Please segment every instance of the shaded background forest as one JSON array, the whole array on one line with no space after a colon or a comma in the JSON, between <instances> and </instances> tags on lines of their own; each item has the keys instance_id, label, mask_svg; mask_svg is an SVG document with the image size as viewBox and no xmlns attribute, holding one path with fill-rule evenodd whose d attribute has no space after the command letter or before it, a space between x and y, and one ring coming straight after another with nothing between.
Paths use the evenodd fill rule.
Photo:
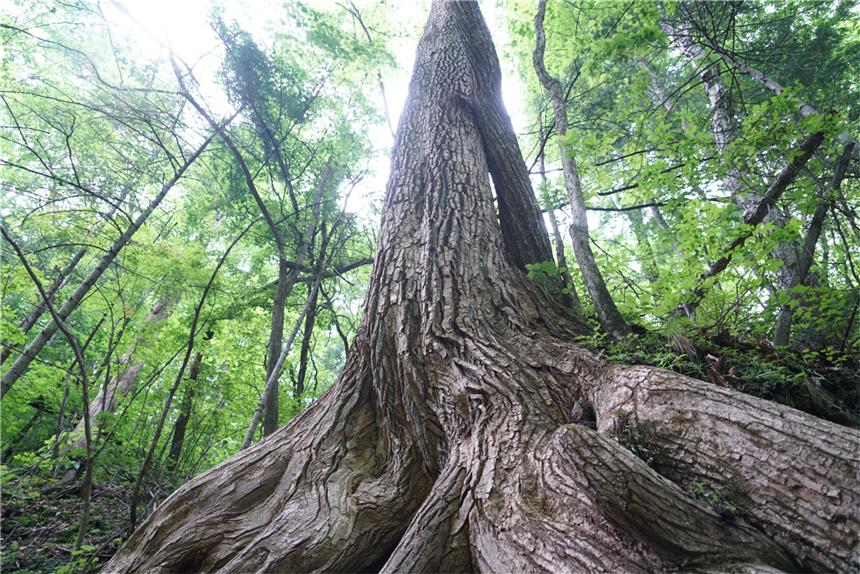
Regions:
<instances>
[{"instance_id":1,"label":"shaded background forest","mask_svg":"<svg viewBox=\"0 0 860 574\"><path fill-rule=\"evenodd\" d=\"M178 23L165 35L134 3L14 3L2 8L0 183L2 190L2 351L3 567L12 571L96 570L124 540L130 527L181 484L285 423L334 383L359 320L396 114L426 6L406 9L384 2L201 4L200 22ZM549 96L534 69L534 3L516 0L493 7L493 24L523 153L555 247L556 261L531 266L530 275L594 325L581 342L613 359L657 365L781 402L846 425L858 425L858 146L860 23L855 2L549 2L546 13L544 67L560 83L569 127L559 139ZM566 231L572 221L559 150L576 159L594 259L630 335L614 338L601 325ZM182 28L207 30L190 51ZM789 182L779 177L789 164L797 167ZM704 487L693 496L719 497Z\"/></svg>"}]
</instances>

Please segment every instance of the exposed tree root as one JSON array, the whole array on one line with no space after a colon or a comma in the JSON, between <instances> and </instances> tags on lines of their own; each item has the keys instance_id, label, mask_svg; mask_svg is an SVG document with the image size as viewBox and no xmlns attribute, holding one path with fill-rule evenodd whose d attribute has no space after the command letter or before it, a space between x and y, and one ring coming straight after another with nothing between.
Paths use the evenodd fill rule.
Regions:
<instances>
[{"instance_id":1,"label":"exposed tree root","mask_svg":"<svg viewBox=\"0 0 860 574\"><path fill-rule=\"evenodd\" d=\"M394 549L381 571L388 572L546 571L561 568L580 571L716 571L728 568L739 571L851 570L857 545L856 479L857 433L794 410L662 370L643 367L607 367L590 353L542 337L516 353L512 348L518 337L489 337L486 329L482 341L468 340L469 360L457 359L454 370L428 381L429 388L455 380L466 393L465 405L441 427L457 432L432 486L407 433L381 447L370 393L354 378L346 377L312 408L272 437L187 485L160 507L111 564L112 571L360 571ZM744 509L736 516L727 516L690 497L682 486L695 478L733 486L732 500ZM624 429L634 431L653 457L653 469L610 437ZM582 401L592 401L599 432L571 421ZM553 351L551 364L535 372L536 345ZM503 369L496 364L503 351L509 353Z\"/></svg>"},{"instance_id":2,"label":"exposed tree root","mask_svg":"<svg viewBox=\"0 0 860 574\"><path fill-rule=\"evenodd\" d=\"M174 572L203 571L235 572L262 571L359 571L382 556L398 542L409 520L431 487L412 452L405 450L396 453L380 465L377 431L366 387L356 378L347 377L294 421L268 438L193 480L169 497L133 535L107 571Z\"/></svg>"},{"instance_id":3,"label":"exposed tree root","mask_svg":"<svg viewBox=\"0 0 860 574\"><path fill-rule=\"evenodd\" d=\"M150 516L108 566L107 572L294 572L385 571L607 572L832 570L857 571L858 433L787 408L660 369L608 365L593 354L569 344L571 335L584 330L519 270L517 262L541 248L516 249L504 242L490 190L488 156L498 169L509 146L494 147L481 106L500 105L478 89L499 67L475 2L434 2L418 55L408 103L398 133L376 258L361 325L341 376L329 392L285 428L181 488ZM686 492L693 479L730 486L739 516L722 515ZM654 461L651 466L627 450L612 435L633 434Z\"/></svg>"},{"instance_id":4,"label":"exposed tree root","mask_svg":"<svg viewBox=\"0 0 860 574\"><path fill-rule=\"evenodd\" d=\"M392 572L429 573L440 572L453 573L473 571L466 518L467 513L461 503L466 472L455 450L454 456L449 460L423 504L416 513L398 545L380 572Z\"/></svg>"},{"instance_id":5,"label":"exposed tree root","mask_svg":"<svg viewBox=\"0 0 860 574\"><path fill-rule=\"evenodd\" d=\"M799 560L805 569L839 570L849 563L860 566L860 484L857 479L860 466L860 434L855 430L840 426L787 407L666 371L647 367L614 367L610 384L593 392L600 430L616 433L625 424L653 451L654 467L668 478L684 483L699 479L726 487L738 507Z\"/></svg>"}]
</instances>

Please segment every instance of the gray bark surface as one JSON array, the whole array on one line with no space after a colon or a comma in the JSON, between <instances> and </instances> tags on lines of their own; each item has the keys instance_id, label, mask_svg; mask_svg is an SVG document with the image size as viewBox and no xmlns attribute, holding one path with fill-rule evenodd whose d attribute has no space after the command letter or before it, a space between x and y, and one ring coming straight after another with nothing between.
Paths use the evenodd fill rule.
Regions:
<instances>
[{"instance_id":1,"label":"gray bark surface","mask_svg":"<svg viewBox=\"0 0 860 574\"><path fill-rule=\"evenodd\" d=\"M571 307L574 313L581 316L581 303L572 277L568 268L563 240L560 232L556 215L554 209L549 209L547 213L551 228L553 246L555 253L557 266L562 270L561 274L562 284L564 288L569 289L570 293L565 295L561 299L562 303ZM542 151L539 156L541 180L543 185L547 186L547 180L545 168L545 157Z\"/></svg>"},{"instance_id":2,"label":"gray bark surface","mask_svg":"<svg viewBox=\"0 0 860 574\"><path fill-rule=\"evenodd\" d=\"M474 2L434 2L418 51L409 97L400 121L365 314L338 381L309 408L273 434L183 486L153 512L106 567L104 572L473 572L603 572L852 570L857 568L857 432L781 406L658 369L610 365L569 341L586 329L526 277L506 251L489 183L489 161L478 115L469 104L477 75L468 57L481 16ZM730 519L686 493L689 479L737 480L739 505L748 500L755 504ZM630 452L614 434L631 428L654 453L653 467Z\"/></svg>"}]
</instances>

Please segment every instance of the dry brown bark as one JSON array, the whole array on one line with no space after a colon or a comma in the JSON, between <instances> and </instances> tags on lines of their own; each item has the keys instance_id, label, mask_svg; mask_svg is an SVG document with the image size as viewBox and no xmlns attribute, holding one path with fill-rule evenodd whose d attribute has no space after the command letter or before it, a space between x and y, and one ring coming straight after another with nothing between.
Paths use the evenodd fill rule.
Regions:
<instances>
[{"instance_id":1,"label":"dry brown bark","mask_svg":"<svg viewBox=\"0 0 860 574\"><path fill-rule=\"evenodd\" d=\"M489 183L489 165L478 114L473 112L477 63L464 55L490 38L475 2L434 2L419 48L408 101L400 123L364 318L338 382L309 408L277 432L183 486L154 511L107 566L105 572L437 572L736 571L849 570L857 569L858 433L789 408L651 367L613 366L569 342L584 329L522 273L505 250ZM729 487L738 511L731 517L687 494L689 483L698 480ZM651 466L615 439L620 433L651 453Z\"/></svg>"}]
</instances>

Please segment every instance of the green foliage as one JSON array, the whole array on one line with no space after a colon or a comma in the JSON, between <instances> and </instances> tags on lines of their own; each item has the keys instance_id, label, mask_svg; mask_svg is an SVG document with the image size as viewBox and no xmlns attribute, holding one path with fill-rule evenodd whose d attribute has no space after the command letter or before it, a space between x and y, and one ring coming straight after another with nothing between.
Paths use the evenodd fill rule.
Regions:
<instances>
[{"instance_id":1,"label":"green foliage","mask_svg":"<svg viewBox=\"0 0 860 574\"><path fill-rule=\"evenodd\" d=\"M605 210L634 205L656 205L634 214L628 211L589 213L590 233L600 269L622 314L646 328L670 334L679 306L704 293L690 328L714 334L726 331L751 345L771 337L780 305L794 306L791 347L839 348L856 354L858 320L845 320L859 286L855 271L859 243L852 214L859 200L856 179L845 179L837 199L830 188L835 162L841 152L838 134L856 135L858 89L847 54L858 57L856 2L826 2L711 4L684 2L666 4L593 2L549 3L545 20L547 68L567 86L570 129L564 141L577 161L587 204ZM526 87L530 110L528 134L544 133L552 121L545 96L532 68L534 4L509 0L510 54ZM659 27L661 17L687 30L686 17L718 37L735 38L725 49L736 59L761 70L786 88L777 94L720 59L714 50L705 49L701 61L689 61ZM762 196L784 165L798 155L800 142L812 132L824 131L826 142L780 199L764 223L753 228L743 224L744 212ZM786 285L793 270L790 252L799 253L813 213L826 201L838 206L828 212L828 230L818 242L809 285L789 289ZM718 72L735 125L719 149L715 141L712 104L702 86L701 71L709 67ZM541 147L531 141L524 149L544 149L549 178L540 195L544 207L566 204L554 140ZM704 282L699 278L713 261L730 254L729 268ZM739 174L742 194L730 193L726 181ZM814 106L820 113L800 117L801 101ZM539 281L546 283L553 270L536 270ZM563 229L567 220L563 209L556 212ZM740 237L746 238L742 247L727 248ZM708 40L693 34L694 42Z\"/></svg>"},{"instance_id":2,"label":"green foliage","mask_svg":"<svg viewBox=\"0 0 860 574\"><path fill-rule=\"evenodd\" d=\"M2 401L3 503L20 508L21 514L4 521L3 570L83 572L96 570L105 552L121 541L128 509L102 506L103 488L129 491L151 444L188 344L189 328L204 289L227 247L252 223L221 266L201 307L194 351L203 357L196 382L186 372L169 407L151 470L143 478L148 508L191 477L237 453L265 381L265 362L279 252L234 156L216 137L101 277L66 323L83 346L94 404L128 372L133 383L92 420L96 496L86 546L72 553L80 507L44 521L56 525L38 549L27 539L57 495L42 490L82 468L87 448L69 445L82 437L82 391L73 355L63 337L55 336ZM166 52L146 50L152 38L120 10L86 2L48 7L34 4L17 7L10 27L0 30L5 48L0 59L2 134L0 141L0 211L47 289L80 248L87 250L54 299L62 303L201 141L206 124L181 96ZM298 261L307 228L312 231L295 288L286 302L285 332L298 320L316 270L325 271L311 344L304 395L295 398L288 371L298 369L301 335L290 354L281 381L281 424L298 414L333 383L345 360L344 341L354 334L369 270L361 267L342 274L330 271L372 255L374 240L366 213L341 212L345 195L361 182L378 153L367 132L383 120L375 94L367 92L366 79L395 64L385 44L355 34L353 15L337 6L315 8L288 2L267 9L280 25L274 34L232 10L214 10L208 47L199 55L176 54L179 68L194 61L191 90L219 121L240 110L227 129L252 171L255 187L285 238L284 258ZM4 247L1 274L3 285L0 336L11 352L10 362L49 319L45 312L28 333L18 325L41 301L25 270ZM167 460L186 388L188 421L180 457ZM365 17L384 32L386 18L373 11ZM19 547L5 543L12 531Z\"/></svg>"},{"instance_id":3,"label":"green foliage","mask_svg":"<svg viewBox=\"0 0 860 574\"><path fill-rule=\"evenodd\" d=\"M642 443L640 437L629 425L625 424L621 428L620 432L617 434L616 438L621 445L651 467L654 462L653 456L648 447Z\"/></svg>"},{"instance_id":4,"label":"green foliage","mask_svg":"<svg viewBox=\"0 0 860 574\"><path fill-rule=\"evenodd\" d=\"M738 512L738 508L729 498L725 487L721 485L714 485L700 479L696 479L689 483L687 489L688 494L693 498L716 508L721 515L736 515Z\"/></svg>"},{"instance_id":5,"label":"green foliage","mask_svg":"<svg viewBox=\"0 0 860 574\"><path fill-rule=\"evenodd\" d=\"M71 552L71 560L55 570L55 574L82 574L91 571L100 561L99 557L90 555L97 549L93 546L83 544L80 548Z\"/></svg>"},{"instance_id":6,"label":"green foliage","mask_svg":"<svg viewBox=\"0 0 860 574\"><path fill-rule=\"evenodd\" d=\"M573 288L570 286L564 286L563 275L567 270L565 267L560 267L553 261L546 261L526 265L529 277L551 294L567 294L571 293Z\"/></svg>"}]
</instances>

